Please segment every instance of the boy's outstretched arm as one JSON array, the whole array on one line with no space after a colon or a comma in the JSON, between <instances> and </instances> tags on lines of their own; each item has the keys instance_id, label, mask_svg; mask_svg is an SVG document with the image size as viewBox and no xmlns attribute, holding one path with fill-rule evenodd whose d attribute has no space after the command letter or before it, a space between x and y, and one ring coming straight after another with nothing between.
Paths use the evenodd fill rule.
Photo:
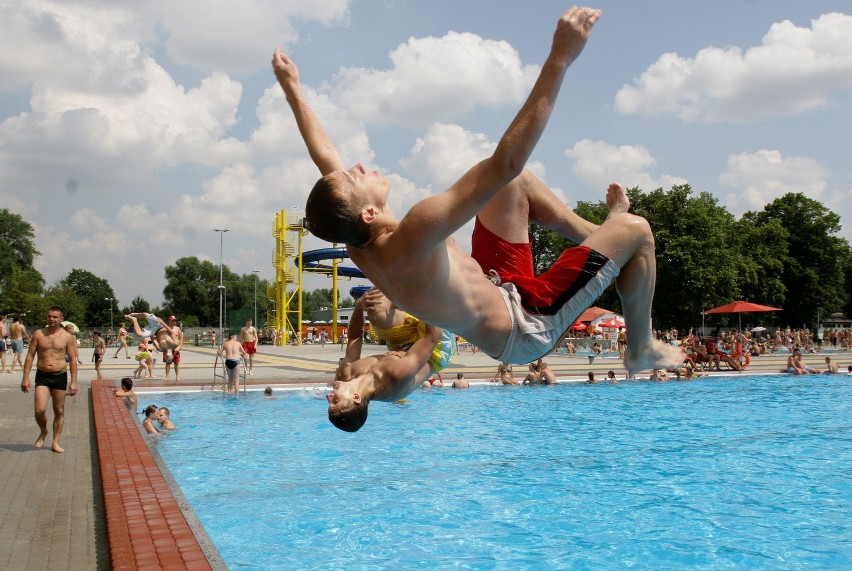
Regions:
<instances>
[{"instance_id":1,"label":"boy's outstretched arm","mask_svg":"<svg viewBox=\"0 0 852 571\"><path fill-rule=\"evenodd\" d=\"M272 64L275 75L285 94L286 99L292 111L302 137L313 161L319 169L322 176L345 168L336 148L328 136L323 126L304 97L301 88L298 69L295 63L291 60L276 47L273 55Z\"/></svg>"},{"instance_id":2,"label":"boy's outstretched arm","mask_svg":"<svg viewBox=\"0 0 852 571\"><path fill-rule=\"evenodd\" d=\"M353 362L360 359L363 344L364 324L364 297L363 295L355 301L352 315L351 315L347 330L347 347L343 361L349 363Z\"/></svg>"},{"instance_id":3,"label":"boy's outstretched arm","mask_svg":"<svg viewBox=\"0 0 852 571\"><path fill-rule=\"evenodd\" d=\"M407 222L413 225L412 233L419 233L418 240L432 242L442 241L475 216L484 205L501 189L520 174L540 137L552 113L567 68L580 54L601 12L595 9L572 7L563 14L557 25L549 55L528 98L502 137L493 155L475 165L446 192L423 200L414 206L403 220L400 229Z\"/></svg>"}]
</instances>

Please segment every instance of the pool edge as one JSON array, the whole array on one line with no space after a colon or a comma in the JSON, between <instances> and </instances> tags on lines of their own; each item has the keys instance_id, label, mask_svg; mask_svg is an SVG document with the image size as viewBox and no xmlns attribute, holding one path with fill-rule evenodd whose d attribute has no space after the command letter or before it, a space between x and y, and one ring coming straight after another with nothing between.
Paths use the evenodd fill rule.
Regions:
<instances>
[{"instance_id":1,"label":"pool edge","mask_svg":"<svg viewBox=\"0 0 852 571\"><path fill-rule=\"evenodd\" d=\"M110 566L114 569L136 569L150 566L164 568L195 570L228 569L223 560L157 452L149 447L140 429L139 421L126 407L123 400L112 395L115 387L111 379L91 382L92 410L100 469Z\"/></svg>"}]
</instances>

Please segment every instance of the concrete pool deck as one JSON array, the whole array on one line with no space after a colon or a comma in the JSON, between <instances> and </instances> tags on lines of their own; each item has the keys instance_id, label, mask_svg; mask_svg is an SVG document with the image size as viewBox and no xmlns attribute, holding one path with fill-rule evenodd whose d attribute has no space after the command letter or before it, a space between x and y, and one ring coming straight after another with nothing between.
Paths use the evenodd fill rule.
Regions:
<instances>
[{"instance_id":1,"label":"concrete pool deck","mask_svg":"<svg viewBox=\"0 0 852 571\"><path fill-rule=\"evenodd\" d=\"M137 362L123 358L113 359L109 351L102 370L108 382L95 382L90 349L81 351L79 394L66 399L66 417L61 443L66 451L63 455L32 447L38 432L32 416L33 396L20 392L20 372L0 375L0 557L0 569L160 569L219 568L221 562L198 559L199 541L188 537L179 512L180 498L172 498L163 489L162 477L138 430L138 422L111 393L109 386L125 376L131 376ZM260 346L253 376L246 378L252 388L314 385L325 386L342 354L339 346L329 345L325 347L307 345L300 347ZM140 409L157 400L151 392L183 388L194 390L212 385L214 349L189 347L182 352L181 383L165 382L163 365L157 364L154 379L137 381ZM611 369L624 378L618 359L597 358L591 367L586 357L552 355L546 359L560 380L582 381L590 369L601 379ZM493 376L497 363L487 356L464 351L443 373L445 381L451 381L459 371L475 382L485 382ZM746 374L778 373L785 363L787 353L756 357ZM804 356L806 362L817 369L823 366L827 354L844 370L852 361L852 353L830 353ZM522 380L526 368L518 365L515 377ZM382 346L367 346L365 352L382 352ZM117 522L107 513L124 510ZM123 506L115 507L119 498Z\"/></svg>"}]
</instances>

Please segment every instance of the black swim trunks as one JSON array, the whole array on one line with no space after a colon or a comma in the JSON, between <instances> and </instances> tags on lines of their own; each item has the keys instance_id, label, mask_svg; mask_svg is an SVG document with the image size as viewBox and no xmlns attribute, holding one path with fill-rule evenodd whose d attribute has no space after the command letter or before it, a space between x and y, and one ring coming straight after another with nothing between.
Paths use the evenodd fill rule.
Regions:
<instances>
[{"instance_id":1,"label":"black swim trunks","mask_svg":"<svg viewBox=\"0 0 852 571\"><path fill-rule=\"evenodd\" d=\"M96 364L97 363L102 360L103 355L102 354L94 353L93 356L93 360Z\"/></svg>"},{"instance_id":2,"label":"black swim trunks","mask_svg":"<svg viewBox=\"0 0 852 571\"><path fill-rule=\"evenodd\" d=\"M42 372L37 370L35 377L35 383L36 387L40 386L44 386L51 390L67 390L68 377L67 376L67 370L63 370L55 373Z\"/></svg>"},{"instance_id":3,"label":"black swim trunks","mask_svg":"<svg viewBox=\"0 0 852 571\"><path fill-rule=\"evenodd\" d=\"M240 361L239 360L231 359L225 359L225 364L228 369L233 369L237 367L240 363Z\"/></svg>"}]
</instances>

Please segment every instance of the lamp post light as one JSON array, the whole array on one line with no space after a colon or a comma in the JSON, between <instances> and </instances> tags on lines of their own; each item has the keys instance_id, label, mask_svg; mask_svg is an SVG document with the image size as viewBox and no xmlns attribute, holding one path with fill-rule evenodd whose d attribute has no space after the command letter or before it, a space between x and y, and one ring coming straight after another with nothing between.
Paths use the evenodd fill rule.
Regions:
<instances>
[{"instance_id":1,"label":"lamp post light","mask_svg":"<svg viewBox=\"0 0 852 571\"><path fill-rule=\"evenodd\" d=\"M110 331L112 332L114 328L113 311L113 307L115 299L113 298L104 298L105 300L110 302Z\"/></svg>"},{"instance_id":2,"label":"lamp post light","mask_svg":"<svg viewBox=\"0 0 852 571\"><path fill-rule=\"evenodd\" d=\"M229 231L229 229L214 229L214 231L220 233L220 282L218 287L219 291L219 339L220 343L224 341L223 336L223 293L224 289L223 280L223 237L224 233Z\"/></svg>"},{"instance_id":3,"label":"lamp post light","mask_svg":"<svg viewBox=\"0 0 852 571\"><path fill-rule=\"evenodd\" d=\"M254 270L251 272L255 274L254 291L254 327L256 328L258 327L257 314L257 287L259 278L259 274L261 270Z\"/></svg>"}]
</instances>

